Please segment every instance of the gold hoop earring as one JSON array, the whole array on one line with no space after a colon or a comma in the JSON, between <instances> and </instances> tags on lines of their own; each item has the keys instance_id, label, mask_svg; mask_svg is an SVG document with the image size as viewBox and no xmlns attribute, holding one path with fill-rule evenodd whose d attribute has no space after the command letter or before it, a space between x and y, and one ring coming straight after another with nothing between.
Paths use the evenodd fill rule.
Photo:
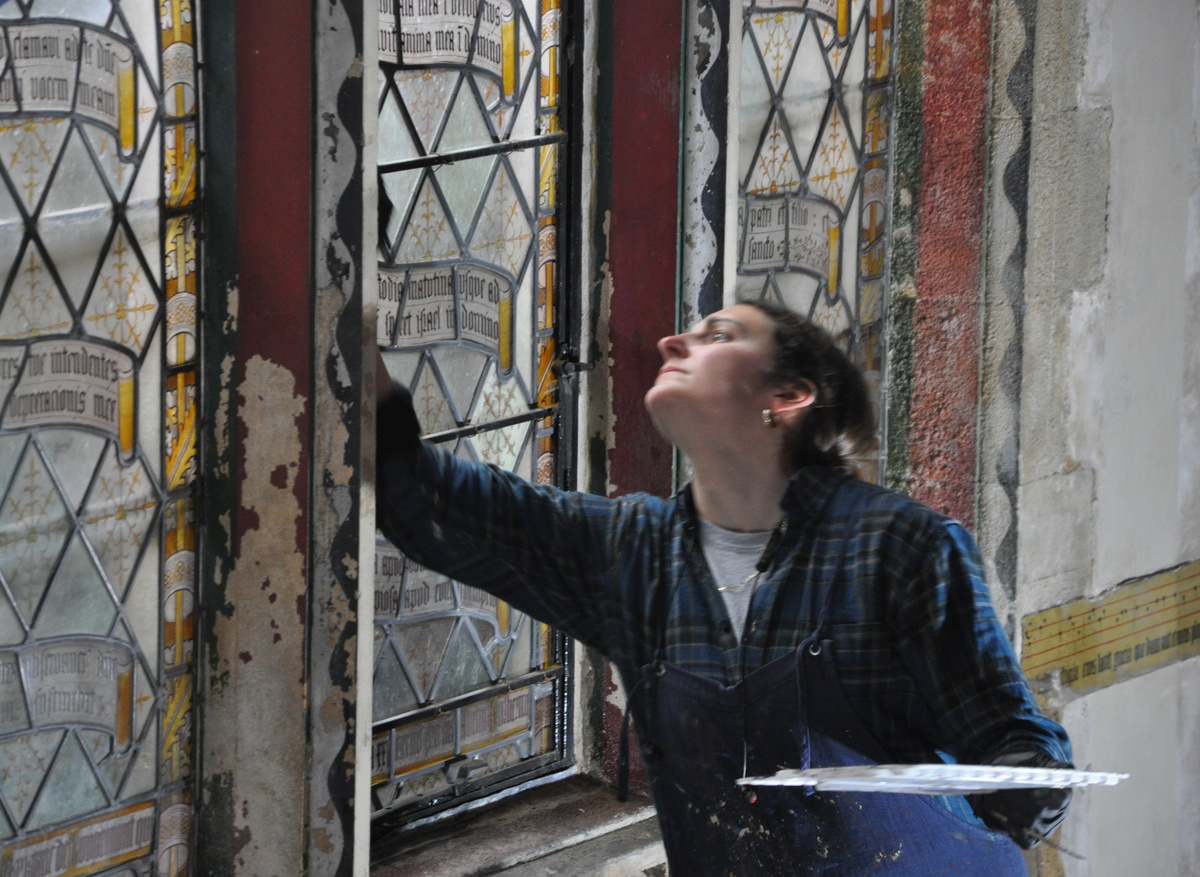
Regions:
<instances>
[{"instance_id":1,"label":"gold hoop earring","mask_svg":"<svg viewBox=\"0 0 1200 877\"><path fill-rule=\"evenodd\" d=\"M779 422L776 414L769 408L767 408L762 410L762 421L765 426L769 428L777 427Z\"/></svg>"}]
</instances>

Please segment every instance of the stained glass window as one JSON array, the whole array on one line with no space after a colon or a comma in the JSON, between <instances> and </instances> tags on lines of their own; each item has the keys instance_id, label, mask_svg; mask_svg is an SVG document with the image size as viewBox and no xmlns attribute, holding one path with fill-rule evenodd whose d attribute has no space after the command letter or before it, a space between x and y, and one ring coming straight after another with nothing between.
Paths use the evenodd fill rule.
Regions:
<instances>
[{"instance_id":1,"label":"stained glass window","mask_svg":"<svg viewBox=\"0 0 1200 877\"><path fill-rule=\"evenodd\" d=\"M894 93L892 0L756 0L742 7L739 125L736 153L738 186L737 223L737 297L742 298L772 297L809 316L834 334L854 356L878 394L882 369L886 293L885 278L889 201L889 136Z\"/></svg>"},{"instance_id":2,"label":"stained glass window","mask_svg":"<svg viewBox=\"0 0 1200 877\"><path fill-rule=\"evenodd\" d=\"M562 226L559 175L565 139L561 102L561 0L473 0L440 4L426 0L383 0L380 7L379 164L381 191L378 340L393 377L410 387L426 437L465 458L497 464L535 482L554 482L560 469L558 417L563 389L554 370L559 348L561 311L556 271ZM565 643L555 632L494 598L414 564L380 538L376 563L373 785L375 814L423 812L561 764L565 756Z\"/></svg>"},{"instance_id":3,"label":"stained glass window","mask_svg":"<svg viewBox=\"0 0 1200 877\"><path fill-rule=\"evenodd\" d=\"M185 874L189 857L195 570L192 484L195 461L197 119L194 6L186 0L6 0L0 11L0 873L146 873L153 860L159 874Z\"/></svg>"}]
</instances>

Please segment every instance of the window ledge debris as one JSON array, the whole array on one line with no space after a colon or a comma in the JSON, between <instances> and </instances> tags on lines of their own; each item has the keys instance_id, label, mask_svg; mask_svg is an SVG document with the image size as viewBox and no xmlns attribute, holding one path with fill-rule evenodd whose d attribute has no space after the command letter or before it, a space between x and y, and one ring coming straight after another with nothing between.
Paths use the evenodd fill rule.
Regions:
<instances>
[{"instance_id":1,"label":"window ledge debris","mask_svg":"<svg viewBox=\"0 0 1200 877\"><path fill-rule=\"evenodd\" d=\"M665 857L652 802L646 797L631 795L629 802L619 803L612 788L587 777L577 777L543 786L489 808L471 811L447 824L426 828L408 835L398 834L373 839L371 877L480 877L487 874L508 877L542 877L546 875L607 875L660 877L665 874Z\"/></svg>"}]
</instances>

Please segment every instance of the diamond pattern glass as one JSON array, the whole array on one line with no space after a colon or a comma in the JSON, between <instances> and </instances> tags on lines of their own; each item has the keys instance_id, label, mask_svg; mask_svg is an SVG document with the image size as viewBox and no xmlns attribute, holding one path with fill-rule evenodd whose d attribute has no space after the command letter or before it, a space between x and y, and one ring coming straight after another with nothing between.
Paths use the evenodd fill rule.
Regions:
<instances>
[{"instance_id":1,"label":"diamond pattern glass","mask_svg":"<svg viewBox=\"0 0 1200 877\"><path fill-rule=\"evenodd\" d=\"M46 873L49 851L73 873L188 874L190 840L195 568L194 474L198 288L196 33L194 0L10 0L0 6L0 873Z\"/></svg>"},{"instance_id":2,"label":"diamond pattern glass","mask_svg":"<svg viewBox=\"0 0 1200 877\"><path fill-rule=\"evenodd\" d=\"M886 0L754 0L743 7L738 146L739 187L737 297L775 299L807 315L833 333L864 370L877 398L880 392L886 295L886 234L889 224L889 135L894 97L892 4ZM865 476L876 478L875 465L869 462Z\"/></svg>"},{"instance_id":3,"label":"diamond pattern glass","mask_svg":"<svg viewBox=\"0 0 1200 877\"><path fill-rule=\"evenodd\" d=\"M559 166L562 13L559 0L489 0L461 5L399 0L397 20L381 12L380 168L381 194L378 339L393 377L409 386L424 434L462 457L497 464L532 480L555 481L560 386L554 368L558 351ZM562 639L499 600L415 564L380 538L376 561L373 811L431 812L450 791L458 795L486 792L562 761L566 754L562 725L565 706Z\"/></svg>"}]
</instances>

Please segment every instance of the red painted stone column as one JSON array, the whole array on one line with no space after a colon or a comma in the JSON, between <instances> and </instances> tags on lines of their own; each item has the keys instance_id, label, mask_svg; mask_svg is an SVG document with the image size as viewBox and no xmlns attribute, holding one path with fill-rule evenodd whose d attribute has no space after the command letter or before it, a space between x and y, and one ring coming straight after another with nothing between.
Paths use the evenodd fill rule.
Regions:
<instances>
[{"instance_id":1,"label":"red painted stone column","mask_svg":"<svg viewBox=\"0 0 1200 877\"><path fill-rule=\"evenodd\" d=\"M616 0L611 5L612 53L599 64L611 71L612 119L597 119L597 126L608 128L611 141L611 175L608 249L611 292L609 326L614 434L608 461L608 479L616 495L637 491L668 495L673 491L673 449L655 432L642 401L661 364L655 341L675 331L678 248L678 211L683 9L681 3ZM614 779L622 714L606 697L604 705L604 772ZM605 696L616 689L611 669L606 667ZM636 786L640 764L632 745Z\"/></svg>"},{"instance_id":2,"label":"red painted stone column","mask_svg":"<svg viewBox=\"0 0 1200 877\"><path fill-rule=\"evenodd\" d=\"M974 523L982 293L991 3L966 0L929 0L926 5L926 23L918 232L913 377L910 434L911 491L914 497L972 527Z\"/></svg>"},{"instance_id":3,"label":"red painted stone column","mask_svg":"<svg viewBox=\"0 0 1200 877\"><path fill-rule=\"evenodd\" d=\"M655 341L675 331L678 243L679 141L682 9L680 4L619 0L613 4L612 103L611 133L612 155L609 249L612 288L610 326L615 444L609 458L609 479L618 494L641 490L662 494L672 492L672 448L655 431L641 401L662 363Z\"/></svg>"},{"instance_id":4,"label":"red painted stone column","mask_svg":"<svg viewBox=\"0 0 1200 877\"><path fill-rule=\"evenodd\" d=\"M311 355L311 298L312 102L311 8L306 4L274 0L236 5L237 85L237 170L238 263L240 294L238 320L240 361L244 362L256 354L289 368L296 376L307 378ZM296 484L297 498L306 497L307 485Z\"/></svg>"},{"instance_id":5,"label":"red painted stone column","mask_svg":"<svg viewBox=\"0 0 1200 877\"><path fill-rule=\"evenodd\" d=\"M313 384L312 176L313 158L313 7L293 0L258 0L225 5L211 17L225 28L221 46L215 47L210 94L220 94L220 115L206 121L206 140L219 154L204 169L225 182L207 193L211 235L237 254L223 254L222 269L206 280L205 335L220 337L209 349L220 360L204 389L213 413L205 474L205 546L211 573L203 582L207 619L198 681L201 706L198 873L228 875L333 873L308 856L310 779L325 772L313 770L309 673L310 475Z\"/></svg>"}]
</instances>

